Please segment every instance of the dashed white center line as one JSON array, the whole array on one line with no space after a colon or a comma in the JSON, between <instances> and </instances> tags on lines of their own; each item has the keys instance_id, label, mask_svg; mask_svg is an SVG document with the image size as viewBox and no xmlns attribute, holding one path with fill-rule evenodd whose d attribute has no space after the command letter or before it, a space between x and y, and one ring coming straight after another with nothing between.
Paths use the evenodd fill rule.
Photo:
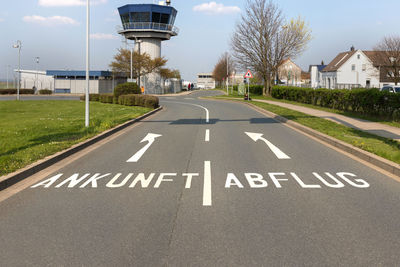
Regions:
<instances>
[{"instance_id":1,"label":"dashed white center line","mask_svg":"<svg viewBox=\"0 0 400 267\"><path fill-rule=\"evenodd\" d=\"M203 194L203 206L212 206L212 202L211 175L211 166L210 161L205 161L204 164L204 175Z\"/></svg>"},{"instance_id":2,"label":"dashed white center line","mask_svg":"<svg viewBox=\"0 0 400 267\"><path fill-rule=\"evenodd\" d=\"M206 129L205 136L205 142L209 142L210 140L210 130L208 129Z\"/></svg>"}]
</instances>

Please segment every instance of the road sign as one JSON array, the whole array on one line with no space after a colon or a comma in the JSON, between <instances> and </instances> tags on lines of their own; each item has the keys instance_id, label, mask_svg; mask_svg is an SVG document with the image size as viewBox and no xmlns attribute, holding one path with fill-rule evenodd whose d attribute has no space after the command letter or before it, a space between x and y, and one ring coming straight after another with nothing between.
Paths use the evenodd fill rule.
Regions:
<instances>
[{"instance_id":1,"label":"road sign","mask_svg":"<svg viewBox=\"0 0 400 267\"><path fill-rule=\"evenodd\" d=\"M248 70L246 74L245 73L244 78L253 78L253 76L250 70Z\"/></svg>"}]
</instances>

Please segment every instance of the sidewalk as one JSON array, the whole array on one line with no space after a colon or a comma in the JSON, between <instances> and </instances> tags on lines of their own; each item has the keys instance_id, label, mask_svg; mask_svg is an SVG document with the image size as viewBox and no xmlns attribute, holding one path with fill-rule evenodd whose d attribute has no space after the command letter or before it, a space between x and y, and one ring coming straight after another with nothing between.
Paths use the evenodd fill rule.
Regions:
<instances>
[{"instance_id":1,"label":"sidewalk","mask_svg":"<svg viewBox=\"0 0 400 267\"><path fill-rule=\"evenodd\" d=\"M253 99L253 101L264 102L270 104L279 106L317 117L327 119L336 123L344 125L352 128L370 133L379 136L400 141L400 128L394 127L387 125L356 118L349 117L338 114L327 112L319 110L296 105L274 101Z\"/></svg>"}]
</instances>

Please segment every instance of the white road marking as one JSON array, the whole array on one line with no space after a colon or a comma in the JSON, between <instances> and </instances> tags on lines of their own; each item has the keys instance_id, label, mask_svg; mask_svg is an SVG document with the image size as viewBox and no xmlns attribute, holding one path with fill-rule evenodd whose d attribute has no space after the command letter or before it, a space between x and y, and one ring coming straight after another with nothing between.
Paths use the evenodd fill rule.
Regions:
<instances>
[{"instance_id":1,"label":"white road marking","mask_svg":"<svg viewBox=\"0 0 400 267\"><path fill-rule=\"evenodd\" d=\"M210 161L205 161L204 164L204 175L203 194L203 206L212 206L212 198L211 179L211 168Z\"/></svg>"},{"instance_id":2,"label":"white road marking","mask_svg":"<svg viewBox=\"0 0 400 267\"><path fill-rule=\"evenodd\" d=\"M151 145L152 145L156 138L157 138L163 135L149 133L140 143L145 142L147 141L148 143L134 155L126 161L129 162L137 162L143 155Z\"/></svg>"},{"instance_id":3,"label":"white road marking","mask_svg":"<svg viewBox=\"0 0 400 267\"><path fill-rule=\"evenodd\" d=\"M206 114L206 123L209 123L209 113L208 109L200 105L189 103L178 102L170 101L165 101L163 102L171 103L175 103L179 104L190 105L194 106L199 107L205 110Z\"/></svg>"},{"instance_id":4,"label":"white road marking","mask_svg":"<svg viewBox=\"0 0 400 267\"><path fill-rule=\"evenodd\" d=\"M186 100L194 100L194 98L183 98Z\"/></svg>"},{"instance_id":5,"label":"white road marking","mask_svg":"<svg viewBox=\"0 0 400 267\"><path fill-rule=\"evenodd\" d=\"M261 136L263 136L263 134L257 133L245 132L252 140L256 142L259 140L261 140L265 142L272 152L276 155L278 159L290 159L290 157L288 156L277 147L271 143L271 142Z\"/></svg>"},{"instance_id":6,"label":"white road marking","mask_svg":"<svg viewBox=\"0 0 400 267\"><path fill-rule=\"evenodd\" d=\"M206 129L205 136L205 142L209 142L210 140L210 130L208 129Z\"/></svg>"}]
</instances>

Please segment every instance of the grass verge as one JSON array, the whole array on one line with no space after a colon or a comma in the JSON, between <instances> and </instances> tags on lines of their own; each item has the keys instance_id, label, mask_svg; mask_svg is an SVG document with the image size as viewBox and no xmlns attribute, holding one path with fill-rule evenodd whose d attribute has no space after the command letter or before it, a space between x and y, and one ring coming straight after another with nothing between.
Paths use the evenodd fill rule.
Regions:
<instances>
[{"instance_id":1,"label":"grass verge","mask_svg":"<svg viewBox=\"0 0 400 267\"><path fill-rule=\"evenodd\" d=\"M394 162L400 164L400 144L396 141L371 134L342 125L336 123L328 120L316 117L296 111L278 106L266 103L251 101L252 104L286 118L325 134L364 150Z\"/></svg>"},{"instance_id":2,"label":"grass verge","mask_svg":"<svg viewBox=\"0 0 400 267\"><path fill-rule=\"evenodd\" d=\"M90 102L90 127L86 128L84 126L85 103L81 101L0 101L0 176L10 173L28 165L38 160L62 150L124 122L142 115L150 111L150 108L124 106L120 105L106 104L95 102Z\"/></svg>"}]
</instances>

